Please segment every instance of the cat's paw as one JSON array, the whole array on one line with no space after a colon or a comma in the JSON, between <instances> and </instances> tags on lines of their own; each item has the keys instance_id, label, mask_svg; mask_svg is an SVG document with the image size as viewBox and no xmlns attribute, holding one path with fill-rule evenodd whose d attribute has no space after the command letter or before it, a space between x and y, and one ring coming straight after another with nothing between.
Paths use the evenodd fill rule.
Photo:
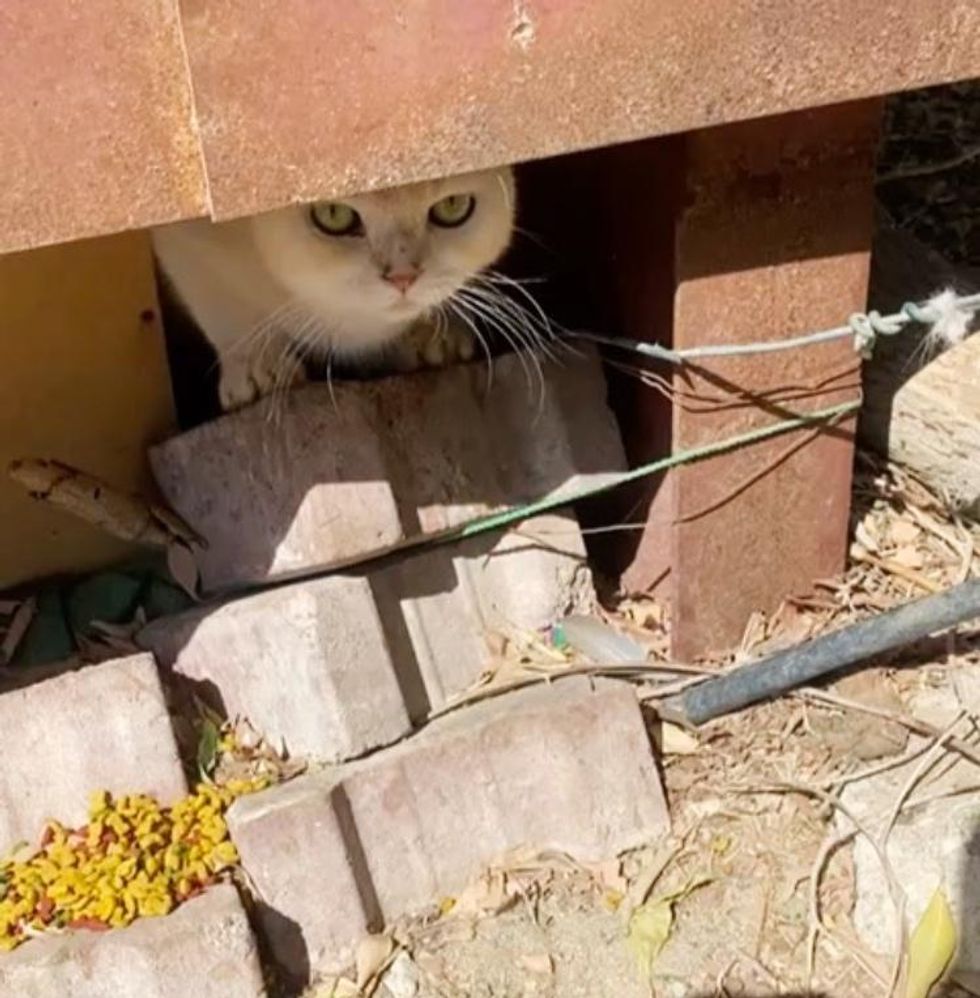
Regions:
<instances>
[{"instance_id":1,"label":"cat's paw","mask_svg":"<svg viewBox=\"0 0 980 998\"><path fill-rule=\"evenodd\" d=\"M476 351L475 339L471 330L457 322L449 321L438 323L423 318L404 334L394 346L394 365L398 370L409 372L425 368L437 368L472 360Z\"/></svg>"},{"instance_id":2,"label":"cat's paw","mask_svg":"<svg viewBox=\"0 0 980 998\"><path fill-rule=\"evenodd\" d=\"M223 412L242 408L263 397L278 391L285 391L306 381L304 366L289 350L279 350L261 350L245 356L226 355L222 358L219 388L219 397Z\"/></svg>"}]
</instances>

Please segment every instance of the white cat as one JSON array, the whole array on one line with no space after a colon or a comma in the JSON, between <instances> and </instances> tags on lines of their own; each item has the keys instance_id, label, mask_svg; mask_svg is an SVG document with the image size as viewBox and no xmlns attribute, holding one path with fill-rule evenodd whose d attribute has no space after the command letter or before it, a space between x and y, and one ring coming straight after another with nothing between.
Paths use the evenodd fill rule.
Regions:
<instances>
[{"instance_id":1,"label":"white cat","mask_svg":"<svg viewBox=\"0 0 980 998\"><path fill-rule=\"evenodd\" d=\"M477 275L498 260L510 244L514 226L515 188L512 170L503 168L304 206L294 206L230 222L196 220L160 227L152 235L155 253L174 291L216 351L221 366L219 395L224 409L236 408L301 378L303 353L357 360L395 346L397 367L472 357L474 318L491 308L489 284L480 285Z\"/></svg>"}]
</instances>

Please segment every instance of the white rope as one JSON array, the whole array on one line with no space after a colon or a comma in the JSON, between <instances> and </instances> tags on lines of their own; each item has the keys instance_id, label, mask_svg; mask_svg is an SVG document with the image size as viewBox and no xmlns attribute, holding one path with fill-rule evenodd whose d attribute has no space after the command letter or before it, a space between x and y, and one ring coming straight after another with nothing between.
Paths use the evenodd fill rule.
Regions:
<instances>
[{"instance_id":1,"label":"white rope","mask_svg":"<svg viewBox=\"0 0 980 998\"><path fill-rule=\"evenodd\" d=\"M810 346L846 338L853 338L855 350L864 358L870 358L878 337L894 335L913 323L927 327L926 337L936 346L945 347L959 342L969 334L971 318L980 310L980 294L957 296L952 289L945 289L922 304L906 303L899 312L884 317L875 311L853 314L846 325L777 341L693 347L681 350L672 350L658 344L577 331L572 335L597 343L629 350L645 356L679 365L705 358L762 354Z\"/></svg>"}]
</instances>

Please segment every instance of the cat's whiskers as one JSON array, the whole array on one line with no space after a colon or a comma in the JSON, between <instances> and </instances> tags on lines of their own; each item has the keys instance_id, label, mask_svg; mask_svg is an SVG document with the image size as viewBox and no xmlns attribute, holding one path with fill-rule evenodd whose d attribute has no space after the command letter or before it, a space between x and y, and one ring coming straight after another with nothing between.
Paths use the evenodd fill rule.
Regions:
<instances>
[{"instance_id":1,"label":"cat's whiskers","mask_svg":"<svg viewBox=\"0 0 980 998\"><path fill-rule=\"evenodd\" d=\"M521 339L531 349L536 349L551 361L556 358L551 346L558 341L554 328L540 306L533 311L491 285L475 282L466 286L466 291L469 296L481 302L503 322L510 323L513 330L521 334Z\"/></svg>"},{"instance_id":2,"label":"cat's whiskers","mask_svg":"<svg viewBox=\"0 0 980 998\"><path fill-rule=\"evenodd\" d=\"M450 320L450 315L454 315L467 326L485 355L487 368L487 376L486 391L490 392L493 382L493 356L486 339L479 327L466 313L457 301L451 297L435 309L434 313L441 324L441 329L444 334L448 328Z\"/></svg>"},{"instance_id":3,"label":"cat's whiskers","mask_svg":"<svg viewBox=\"0 0 980 998\"><path fill-rule=\"evenodd\" d=\"M490 329L499 333L514 351L523 367L530 392L533 388L534 380L531 373L533 369L540 390L543 391L544 382L539 360L532 344L525 338L525 334L519 325L509 325L506 316L501 317L490 305L471 293L473 289L461 288L452 299L460 310L468 313L472 318L485 322Z\"/></svg>"}]
</instances>

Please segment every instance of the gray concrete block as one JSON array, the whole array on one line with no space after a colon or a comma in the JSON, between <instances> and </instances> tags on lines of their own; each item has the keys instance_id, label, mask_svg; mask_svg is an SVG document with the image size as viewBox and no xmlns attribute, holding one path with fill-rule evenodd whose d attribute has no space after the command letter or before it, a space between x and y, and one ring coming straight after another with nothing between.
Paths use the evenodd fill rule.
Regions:
<instances>
[{"instance_id":1,"label":"gray concrete block","mask_svg":"<svg viewBox=\"0 0 980 998\"><path fill-rule=\"evenodd\" d=\"M102 788L114 793L148 792L167 804L187 793L187 787L156 666L150 655L142 654L93 665L0 694L0 727L4 741L4 759L0 771L0 852L19 840L35 841L45 820L53 818L73 826L86 821L89 793Z\"/></svg>"},{"instance_id":2,"label":"gray concrete block","mask_svg":"<svg viewBox=\"0 0 980 998\"><path fill-rule=\"evenodd\" d=\"M291 753L330 762L340 762L394 741L476 680L490 659L487 634L539 630L557 621L566 612L587 610L595 601L580 531L570 513L537 517L514 532L482 536L406 556L361 578L339 576L296 584L151 624L140 635L140 643L154 652L163 667L228 716L244 715L274 744L284 744Z\"/></svg>"},{"instance_id":3,"label":"gray concrete block","mask_svg":"<svg viewBox=\"0 0 980 998\"><path fill-rule=\"evenodd\" d=\"M310 566L349 564L422 532L432 532L502 508L602 481L626 466L618 431L605 401L605 382L597 357L590 351L545 364L543 386L527 379L524 357L506 356L495 361L493 385L488 393L484 366L475 364L370 382L307 386L278 401L274 419L266 402L225 416L166 442L151 450L151 463L164 495L173 507L209 541L200 563L205 590L272 577Z\"/></svg>"},{"instance_id":4,"label":"gray concrete block","mask_svg":"<svg viewBox=\"0 0 980 998\"><path fill-rule=\"evenodd\" d=\"M275 745L284 745L290 753L332 762L351 758L370 748L396 740L409 730L410 723L384 629L367 580L336 577L276 589L210 609L194 610L173 618L154 622L140 634L140 643L154 652L164 671L175 675L205 701L229 717L244 716Z\"/></svg>"},{"instance_id":5,"label":"gray concrete block","mask_svg":"<svg viewBox=\"0 0 980 998\"><path fill-rule=\"evenodd\" d=\"M259 887L265 906L271 951L284 965L303 965L303 953L315 970L344 965L362 933L459 889L499 854L521 846L563 850L583 860L600 860L654 839L668 830L669 818L642 716L632 688L624 684L571 679L553 685L521 691L449 715L405 742L365 759L239 800L229 812L229 825L246 870Z\"/></svg>"},{"instance_id":6,"label":"gray concrete block","mask_svg":"<svg viewBox=\"0 0 980 998\"><path fill-rule=\"evenodd\" d=\"M142 919L125 928L103 932L79 931L39 937L0 957L0 998L48 998L53 995L89 998L261 998L266 994L255 942L234 885L222 883L163 917Z\"/></svg>"}]
</instances>

